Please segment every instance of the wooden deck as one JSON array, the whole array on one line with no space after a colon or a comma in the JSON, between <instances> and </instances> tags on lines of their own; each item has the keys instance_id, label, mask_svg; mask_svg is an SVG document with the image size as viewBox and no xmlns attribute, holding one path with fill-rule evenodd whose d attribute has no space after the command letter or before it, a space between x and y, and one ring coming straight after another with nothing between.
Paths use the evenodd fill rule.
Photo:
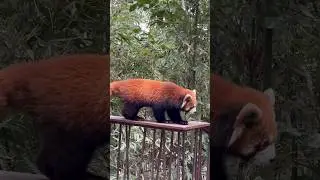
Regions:
<instances>
[{"instance_id":1,"label":"wooden deck","mask_svg":"<svg viewBox=\"0 0 320 180\"><path fill-rule=\"evenodd\" d=\"M175 131L188 131L198 129L206 128L210 126L210 123L206 122L196 121L190 121L189 120L188 125L184 125L169 123L159 123L155 121L145 120L139 120L137 121L125 119L124 117L120 116L110 116L110 122L113 123L127 125L144 127L157 129L161 129Z\"/></svg>"}]
</instances>

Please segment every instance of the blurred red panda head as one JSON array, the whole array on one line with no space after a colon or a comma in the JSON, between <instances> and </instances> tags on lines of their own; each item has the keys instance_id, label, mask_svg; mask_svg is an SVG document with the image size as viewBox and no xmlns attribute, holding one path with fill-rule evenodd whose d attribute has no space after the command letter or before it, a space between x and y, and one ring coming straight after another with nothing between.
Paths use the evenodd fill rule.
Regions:
<instances>
[{"instance_id":1,"label":"blurred red panda head","mask_svg":"<svg viewBox=\"0 0 320 180\"><path fill-rule=\"evenodd\" d=\"M229 142L228 147L231 153L252 161L255 164L267 164L271 162L275 157L275 142L277 134L277 127L275 119L275 114L274 110L275 98L274 91L271 89L267 89L263 94L263 98L260 98L259 103L255 104L251 103L248 103L242 107L236 118L233 128L234 128L232 135Z\"/></svg>"}]
</instances>

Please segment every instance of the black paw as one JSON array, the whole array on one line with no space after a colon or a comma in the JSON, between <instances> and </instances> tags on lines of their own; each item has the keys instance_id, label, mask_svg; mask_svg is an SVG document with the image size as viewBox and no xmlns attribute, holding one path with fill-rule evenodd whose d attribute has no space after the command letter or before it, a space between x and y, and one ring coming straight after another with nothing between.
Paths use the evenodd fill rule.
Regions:
<instances>
[{"instance_id":1,"label":"black paw","mask_svg":"<svg viewBox=\"0 0 320 180\"><path fill-rule=\"evenodd\" d=\"M139 117L134 117L128 116L124 116L125 119L132 120L134 121L139 120Z\"/></svg>"},{"instance_id":2,"label":"black paw","mask_svg":"<svg viewBox=\"0 0 320 180\"><path fill-rule=\"evenodd\" d=\"M140 120L138 121L142 120L146 120L145 119L139 116L138 116L134 119L136 120Z\"/></svg>"},{"instance_id":3,"label":"black paw","mask_svg":"<svg viewBox=\"0 0 320 180\"><path fill-rule=\"evenodd\" d=\"M168 121L164 120L157 120L158 123L166 123Z\"/></svg>"},{"instance_id":4,"label":"black paw","mask_svg":"<svg viewBox=\"0 0 320 180\"><path fill-rule=\"evenodd\" d=\"M183 120L179 121L178 125L179 124L184 125L188 125L188 121Z\"/></svg>"}]
</instances>

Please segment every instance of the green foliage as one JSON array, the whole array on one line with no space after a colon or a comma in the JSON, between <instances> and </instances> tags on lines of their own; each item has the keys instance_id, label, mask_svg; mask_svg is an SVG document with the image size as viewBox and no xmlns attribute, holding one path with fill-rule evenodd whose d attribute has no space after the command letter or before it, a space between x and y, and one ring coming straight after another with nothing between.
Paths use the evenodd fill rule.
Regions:
<instances>
[{"instance_id":1,"label":"green foliage","mask_svg":"<svg viewBox=\"0 0 320 180\"><path fill-rule=\"evenodd\" d=\"M155 0L147 1L149 0L144 0L142 1L134 1L130 6L129 11L133 11L139 8L143 9L145 11L149 11L150 13L150 20L151 20L150 24L156 24L163 28L166 27L170 26L173 24L177 24L182 23L187 12L184 10L179 1L173 0L165 1L159 0Z\"/></svg>"},{"instance_id":2,"label":"green foliage","mask_svg":"<svg viewBox=\"0 0 320 180\"><path fill-rule=\"evenodd\" d=\"M164 80L172 81L184 87L197 90L198 105L196 114L192 116L192 119L209 121L209 33L208 28L209 22L208 1L204 0L199 2L198 12L194 12L196 4L186 0L184 5L181 1L173 0L144 0L130 1L114 0L111 5L112 12L111 21L111 74L110 72L111 81L116 80L132 78L140 78ZM142 128L132 128L131 133L129 150L130 156L130 178L134 178L137 169L139 165L137 162L143 157L150 157L150 151L145 152L145 155L141 155L142 141ZM117 160L116 150L118 146L118 127L113 127L112 131L111 152L111 168L115 168ZM120 115L121 102L116 98L112 98L111 103L111 115ZM186 156L189 166L191 166L192 139L188 136L186 144ZM147 119L154 119L148 108L144 108L139 114ZM125 140L121 140L121 153L120 157L124 157ZM146 136L147 145L151 147L152 141L152 134ZM167 143L170 142L170 133L166 133ZM188 168L186 173L190 176L192 172L192 168ZM196 18L196 13L198 13L197 25L193 26ZM112 178L116 175L114 169L111 170ZM157 134L157 143L161 135ZM143 163L151 162L147 158ZM166 154L171 153L170 150L166 150ZM158 142L156 151L158 152L159 144ZM204 139L205 147L208 142Z\"/></svg>"},{"instance_id":3,"label":"green foliage","mask_svg":"<svg viewBox=\"0 0 320 180\"><path fill-rule=\"evenodd\" d=\"M1 2L1 17L0 21L2 29L0 37L2 43L1 47L6 54L2 56L1 60L6 64L13 63L12 59L18 60L21 59L30 59L32 60L44 57L49 57L53 55L74 52L101 52L103 48L106 23L100 22L104 17L105 12L104 8L105 6L103 1L99 2L89 1L73 1L65 2L56 0L54 1L42 1L38 0L32 1L12 0Z\"/></svg>"},{"instance_id":4,"label":"green foliage","mask_svg":"<svg viewBox=\"0 0 320 180\"><path fill-rule=\"evenodd\" d=\"M35 157L37 153L38 145L37 139L35 138L36 134L34 130L32 122L30 118L26 117L22 114L18 114L14 113L7 118L0 125L0 166L5 169L16 171L29 172L37 173L38 171L34 163Z\"/></svg>"},{"instance_id":5,"label":"green foliage","mask_svg":"<svg viewBox=\"0 0 320 180\"><path fill-rule=\"evenodd\" d=\"M194 41L190 37L191 27L186 27L185 24L192 20L192 16L177 14L175 16L190 20L177 23L171 22L170 26L165 27L151 23L154 19L151 15L152 13L150 9L142 10L144 8L138 8L134 11L129 11L132 4L116 2L115 0L112 10L111 29L111 54L112 58L111 65L111 80L131 78L135 77L156 79L173 81L180 85L187 87L193 80L197 86L188 88L204 89L204 91L198 91L199 95L199 107L200 113L205 115L199 115L199 119L208 118L208 96L209 90L208 86L209 82L208 30L202 27L200 28L198 36L199 42L196 50L192 49ZM202 25L208 25L208 18L203 18ZM196 79L189 77L193 70L196 74ZM192 59L191 56L194 51L197 53L196 59ZM148 1L138 2L140 5L144 2L150 2Z\"/></svg>"}]
</instances>

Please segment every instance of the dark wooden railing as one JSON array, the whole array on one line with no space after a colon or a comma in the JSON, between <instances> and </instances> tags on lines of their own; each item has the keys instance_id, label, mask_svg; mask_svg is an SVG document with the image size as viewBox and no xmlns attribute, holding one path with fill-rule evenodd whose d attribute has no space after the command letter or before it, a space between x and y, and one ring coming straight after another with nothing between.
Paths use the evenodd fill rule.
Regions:
<instances>
[{"instance_id":1,"label":"dark wooden railing","mask_svg":"<svg viewBox=\"0 0 320 180\"><path fill-rule=\"evenodd\" d=\"M19 172L4 171L0 171L0 180L48 180L48 178L46 176L38 174L23 173Z\"/></svg>"},{"instance_id":2,"label":"dark wooden railing","mask_svg":"<svg viewBox=\"0 0 320 180\"><path fill-rule=\"evenodd\" d=\"M116 163L116 179L125 179L129 180L133 179L168 180L183 180L187 179L198 180L209 180L209 171L207 170L209 166L209 151L207 151L207 157L204 158L205 154L203 153L204 145L202 144L203 136L202 129L210 127L210 123L195 121L189 121L189 125L182 125L166 123L158 123L155 121L134 121L125 119L119 116L110 116L110 120L114 127L119 129L117 136L118 144L116 151L117 161ZM140 152L140 159L134 162L134 164L138 165L136 169L129 167L133 164L129 162L130 131L133 126L143 128L143 133L142 147ZM4 171L0 171L0 180L49 180L44 175L25 173ZM122 150L121 149L122 135L124 134L126 147ZM188 144L192 152L192 156L186 157L186 152ZM192 137L193 143L186 143L186 137ZM146 142L147 137L151 137L151 145ZM157 131L160 131L160 139L157 137ZM156 141L160 140L160 144L157 148ZM170 145L166 146L167 140L168 138ZM190 157L192 160L191 165L190 162ZM191 177L187 175L191 173ZM125 128L125 133L122 132Z\"/></svg>"},{"instance_id":3,"label":"dark wooden railing","mask_svg":"<svg viewBox=\"0 0 320 180\"><path fill-rule=\"evenodd\" d=\"M198 180L209 180L209 173L207 170L209 166L209 151L207 151L207 158L203 158L203 152L202 135L203 137L202 129L207 128L211 125L207 122L193 121L189 121L189 125L182 125L167 123L158 123L155 121L146 121L148 120L139 121L127 120L120 116L110 116L110 120L113 125L113 129L118 129L117 137L118 141L116 152L117 159L115 173L116 171L116 179L146 179L181 180L189 179ZM141 159L133 162L129 162L130 129L134 126L143 127L143 134L142 147L139 151ZM186 164L186 148L185 150L186 142L186 136L192 138L194 142L189 145L193 152L192 158L192 164ZM160 145L156 148L156 135L157 130L160 130ZM125 134L125 141L126 147L121 152L122 134ZM152 145L147 149L146 137L152 137ZM192 177L188 177L186 171L192 168ZM167 139L170 139L170 147L165 146ZM138 169L130 169L133 163L134 163ZM147 135L147 130L152 131ZM123 133L123 128L125 128L125 133ZM186 133L194 134L190 136ZM178 138L174 138L176 133ZM167 151L165 151L164 146L166 147Z\"/></svg>"}]
</instances>

